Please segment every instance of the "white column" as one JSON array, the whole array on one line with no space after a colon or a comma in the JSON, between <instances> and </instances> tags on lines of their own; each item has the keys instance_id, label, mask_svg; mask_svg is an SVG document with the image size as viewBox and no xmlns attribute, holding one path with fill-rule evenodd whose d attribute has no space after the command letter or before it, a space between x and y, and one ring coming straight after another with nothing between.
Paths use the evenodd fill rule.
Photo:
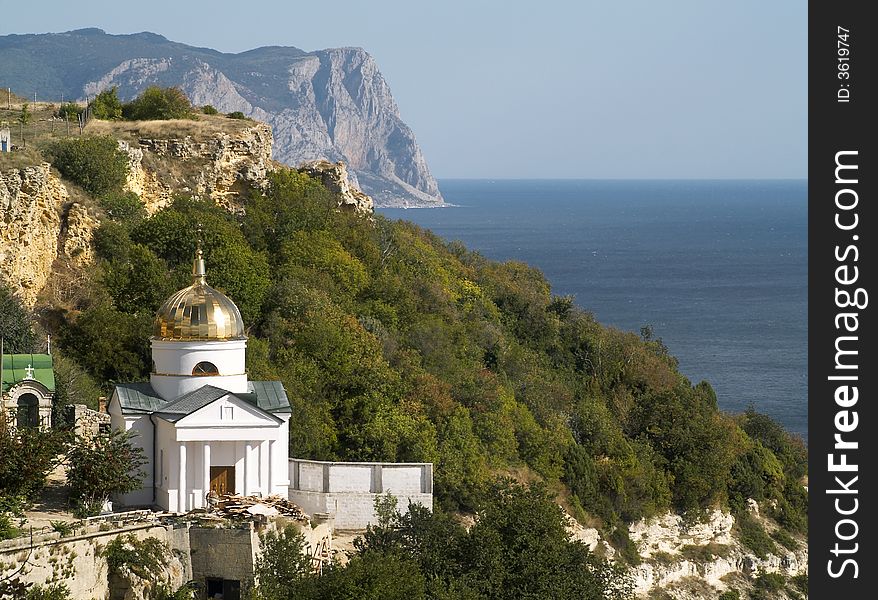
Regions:
<instances>
[{"instance_id":1,"label":"white column","mask_svg":"<svg viewBox=\"0 0 878 600\"><path fill-rule=\"evenodd\" d=\"M260 443L259 450L259 465L260 469L259 476L260 490L264 498L270 495L270 482L268 477L269 445L268 440L264 440Z\"/></svg>"},{"instance_id":2,"label":"white column","mask_svg":"<svg viewBox=\"0 0 878 600\"><path fill-rule=\"evenodd\" d=\"M267 489L267 494L271 495L274 490L273 486L274 476L274 463L276 455L276 441L274 440L268 442Z\"/></svg>"},{"instance_id":3,"label":"white column","mask_svg":"<svg viewBox=\"0 0 878 600\"><path fill-rule=\"evenodd\" d=\"M186 476L187 463L186 462L186 442L179 442L179 476L178 503L177 512L185 512L186 510L187 485Z\"/></svg>"},{"instance_id":4,"label":"white column","mask_svg":"<svg viewBox=\"0 0 878 600\"><path fill-rule=\"evenodd\" d=\"M210 477L211 455L211 448L209 442L203 442L203 485L201 503L201 507L206 506L206 497L210 489Z\"/></svg>"},{"instance_id":5,"label":"white column","mask_svg":"<svg viewBox=\"0 0 878 600\"><path fill-rule=\"evenodd\" d=\"M252 442L249 441L245 443L244 456L244 489L243 491L244 495L249 495L252 490L250 483L253 469L252 464L252 448L253 450Z\"/></svg>"}]
</instances>

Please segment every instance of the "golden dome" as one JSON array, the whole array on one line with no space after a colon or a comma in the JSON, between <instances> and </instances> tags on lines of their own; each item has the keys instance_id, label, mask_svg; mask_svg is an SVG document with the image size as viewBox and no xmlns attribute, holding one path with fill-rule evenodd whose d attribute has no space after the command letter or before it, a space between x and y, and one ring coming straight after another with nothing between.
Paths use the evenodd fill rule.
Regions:
<instances>
[{"instance_id":1,"label":"golden dome","mask_svg":"<svg viewBox=\"0 0 878 600\"><path fill-rule=\"evenodd\" d=\"M177 292L165 301L157 313L154 323L154 339L169 340L225 340L245 338L242 317L237 307L229 298L206 283L206 274L202 251L199 247L193 265L193 284Z\"/></svg>"}]
</instances>

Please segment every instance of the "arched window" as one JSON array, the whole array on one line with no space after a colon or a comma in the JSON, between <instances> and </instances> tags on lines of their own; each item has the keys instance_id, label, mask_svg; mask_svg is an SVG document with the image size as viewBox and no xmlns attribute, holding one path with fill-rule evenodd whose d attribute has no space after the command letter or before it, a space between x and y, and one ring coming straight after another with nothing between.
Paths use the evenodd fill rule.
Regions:
<instances>
[{"instance_id":1,"label":"arched window","mask_svg":"<svg viewBox=\"0 0 878 600\"><path fill-rule=\"evenodd\" d=\"M209 362L203 361L195 365L192 372L193 376L212 376L219 375L218 369L214 364Z\"/></svg>"}]
</instances>

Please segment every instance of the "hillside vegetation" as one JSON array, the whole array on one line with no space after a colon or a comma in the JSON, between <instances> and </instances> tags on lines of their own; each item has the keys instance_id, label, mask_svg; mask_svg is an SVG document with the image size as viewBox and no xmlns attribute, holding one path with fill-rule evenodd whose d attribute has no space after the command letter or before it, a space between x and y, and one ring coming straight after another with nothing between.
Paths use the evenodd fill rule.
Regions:
<instances>
[{"instance_id":1,"label":"hillside vegetation","mask_svg":"<svg viewBox=\"0 0 878 600\"><path fill-rule=\"evenodd\" d=\"M599 528L628 564L640 561L626 524L671 510L695 519L716 506L736 513L739 540L757 556L795 547L807 528L806 450L802 442L753 409L740 416L721 413L711 384L686 380L665 347L645 326L639 335L602 326L570 298L556 296L540 271L518 261L496 262L407 222L337 211L338 199L317 180L290 168L273 172L263 193L245 189L238 214L184 195L149 217L137 195L121 191L128 163L113 135L85 135L35 144L103 220L94 237L97 265L79 276L62 303L45 294L37 312L41 326L53 335L58 405L74 402L95 405L98 388L108 395L116 382L148 380L153 316L162 301L187 284L198 237L202 237L210 284L228 294L239 307L248 329L247 367L251 379L281 379L291 401L290 456L326 460L434 462L437 514L391 515L361 544L359 557L311 596L303 594L311 579L282 584L290 597L323 597L324 591L378 582L388 555L413 577L412 586L382 597L520 597L531 592L557 597L626 597L630 589L619 571L569 539L557 501L582 523ZM14 297L0 285L0 315L8 353L34 350L37 339ZM119 130L135 137L140 128L211 125L178 118L159 126L149 121L122 122ZM747 509L752 498L781 526L769 535ZM476 513L478 527L467 529L448 519L453 512ZM557 574L578 568L591 574L577 581ZM106 121L94 121L96 133L114 134ZM198 117L236 124L236 119L202 114ZM546 545L558 554L546 564Z\"/></svg>"},{"instance_id":2,"label":"hillside vegetation","mask_svg":"<svg viewBox=\"0 0 878 600\"><path fill-rule=\"evenodd\" d=\"M116 206L95 237L100 266L73 310L54 314L63 352L109 391L114 382L147 379L152 316L161 302L175 290L188 284L198 225L202 226L210 283L227 293L238 305L249 328L248 367L252 378L282 379L293 405L290 455L318 459L436 462L436 491L442 507L470 510L494 473L510 473L523 480L544 480L564 497L575 515L608 528L670 509L695 514L716 504L742 510L748 498L774 500L776 517L793 532L805 530L806 499L800 481L805 474L805 448L769 419L752 411L734 418L719 411L712 387L704 381L694 385L682 376L660 340L603 327L569 298L554 296L541 272L520 262L497 263L406 222L391 222L378 215L369 220L334 210L335 200L321 184L293 170L275 172L267 195L253 194L245 200L245 215L235 216L214 205L181 197L171 206L146 219L124 194L104 193L103 206Z\"/></svg>"}]
</instances>

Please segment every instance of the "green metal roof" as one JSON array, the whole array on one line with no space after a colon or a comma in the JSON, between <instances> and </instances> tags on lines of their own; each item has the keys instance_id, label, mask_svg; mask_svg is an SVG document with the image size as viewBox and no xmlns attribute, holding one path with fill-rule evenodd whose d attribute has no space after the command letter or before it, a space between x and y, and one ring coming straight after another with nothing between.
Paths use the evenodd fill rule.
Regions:
<instances>
[{"instance_id":1,"label":"green metal roof","mask_svg":"<svg viewBox=\"0 0 878 600\"><path fill-rule=\"evenodd\" d=\"M123 413L149 413L157 411L166 403L151 387L149 383L141 382L139 383L132 383L120 384L116 386L116 390Z\"/></svg>"},{"instance_id":2,"label":"green metal roof","mask_svg":"<svg viewBox=\"0 0 878 600\"><path fill-rule=\"evenodd\" d=\"M30 379L38 381L51 392L55 392L55 380L52 365L52 358L50 354L3 354L2 359L2 392L6 392L13 386L25 380ZM28 377L29 368L33 369L31 377Z\"/></svg>"},{"instance_id":3,"label":"green metal roof","mask_svg":"<svg viewBox=\"0 0 878 600\"><path fill-rule=\"evenodd\" d=\"M151 387L148 383L129 383L116 385L116 389L123 413L160 413L164 416L189 414L225 395L233 395L252 404L269 413L291 412L290 403L280 381L250 381L249 386L250 392L237 394L207 384L170 402L164 401Z\"/></svg>"},{"instance_id":4,"label":"green metal roof","mask_svg":"<svg viewBox=\"0 0 878 600\"><path fill-rule=\"evenodd\" d=\"M256 396L256 405L263 410L270 412L291 412L291 408L290 403L282 384L280 381L251 381L248 386ZM238 397L245 398L241 393Z\"/></svg>"}]
</instances>

